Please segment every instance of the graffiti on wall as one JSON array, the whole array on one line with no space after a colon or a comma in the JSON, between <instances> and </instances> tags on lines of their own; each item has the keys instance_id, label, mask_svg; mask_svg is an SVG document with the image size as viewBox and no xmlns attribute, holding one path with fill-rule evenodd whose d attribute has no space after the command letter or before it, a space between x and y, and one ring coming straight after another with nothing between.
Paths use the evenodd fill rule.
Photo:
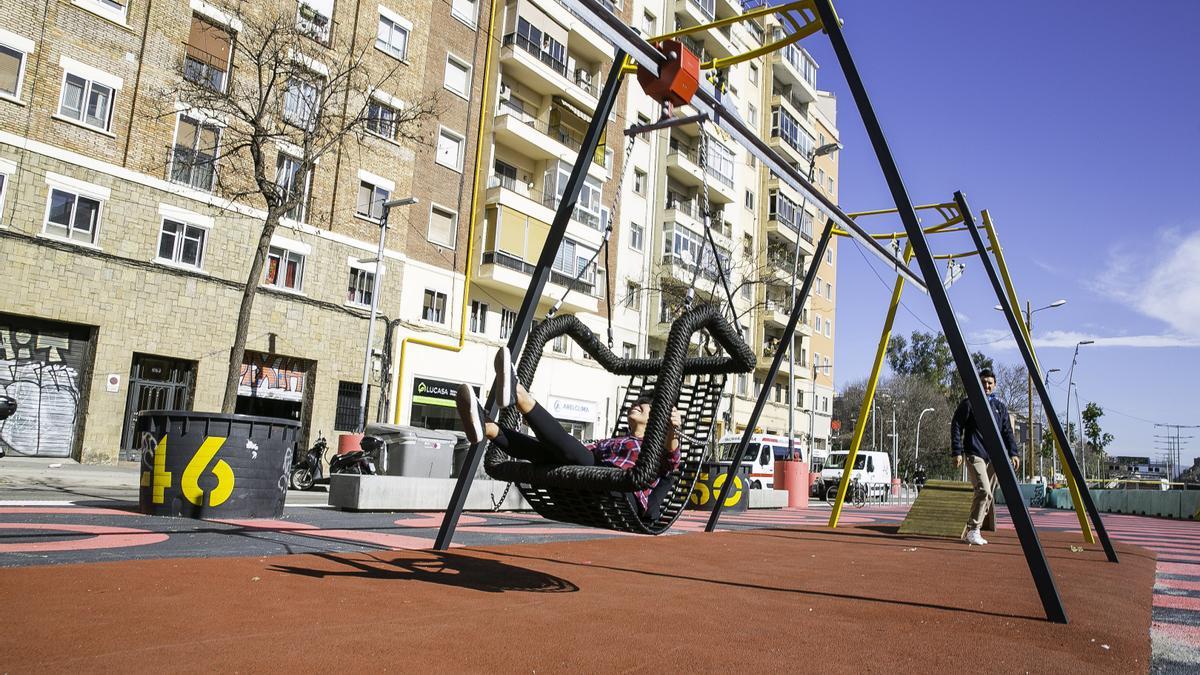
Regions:
<instances>
[{"instance_id":1,"label":"graffiti on wall","mask_svg":"<svg viewBox=\"0 0 1200 675\"><path fill-rule=\"evenodd\" d=\"M0 443L6 451L14 454L69 457L75 438L81 399L81 377L87 342L71 338L66 331L38 330L0 324L0 392L17 400L18 408L15 414L0 423Z\"/></svg>"},{"instance_id":2,"label":"graffiti on wall","mask_svg":"<svg viewBox=\"0 0 1200 675\"><path fill-rule=\"evenodd\" d=\"M242 396L254 396L259 398L295 401L302 401L304 384L306 376L307 362L302 359L274 354L247 352L241 369L238 392Z\"/></svg>"}]
</instances>

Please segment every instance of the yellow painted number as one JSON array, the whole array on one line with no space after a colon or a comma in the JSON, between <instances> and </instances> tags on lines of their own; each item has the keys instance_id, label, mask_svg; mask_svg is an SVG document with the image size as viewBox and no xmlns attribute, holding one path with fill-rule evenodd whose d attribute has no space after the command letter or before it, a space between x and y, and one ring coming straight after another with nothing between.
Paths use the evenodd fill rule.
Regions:
<instances>
[{"instance_id":1,"label":"yellow painted number","mask_svg":"<svg viewBox=\"0 0 1200 675\"><path fill-rule=\"evenodd\" d=\"M167 435L156 444L154 451L154 463L152 472L142 472L140 480L141 487L152 487L152 503L159 504L164 503L164 490L172 485L172 473L166 470Z\"/></svg>"},{"instance_id":2,"label":"yellow painted number","mask_svg":"<svg viewBox=\"0 0 1200 675\"><path fill-rule=\"evenodd\" d=\"M225 442L226 437L207 437L186 467L182 477L181 489L185 497L192 503L198 506L203 505L204 492L199 486L198 481L204 470L215 456ZM234 475L230 466L223 460L218 459L211 470L217 479L217 485L209 493L209 506L214 507L224 503L230 496L234 487ZM156 455L156 465L158 460Z\"/></svg>"}]
</instances>

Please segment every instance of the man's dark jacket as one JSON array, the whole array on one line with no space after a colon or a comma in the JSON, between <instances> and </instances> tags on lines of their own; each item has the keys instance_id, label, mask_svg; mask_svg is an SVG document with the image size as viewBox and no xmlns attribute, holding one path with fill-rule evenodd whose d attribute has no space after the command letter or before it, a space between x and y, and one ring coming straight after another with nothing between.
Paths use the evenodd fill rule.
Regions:
<instances>
[{"instance_id":1,"label":"man's dark jacket","mask_svg":"<svg viewBox=\"0 0 1200 675\"><path fill-rule=\"evenodd\" d=\"M964 398L960 403L952 419L951 432L952 456L958 456L964 453L964 435L969 440L965 449L967 453L990 461L989 455L985 448L982 436L971 413L970 401ZM994 396L988 396L989 405L1000 430L1003 442L1010 457L1016 457L1020 454L1013 434L1007 408L1004 403Z\"/></svg>"}]
</instances>

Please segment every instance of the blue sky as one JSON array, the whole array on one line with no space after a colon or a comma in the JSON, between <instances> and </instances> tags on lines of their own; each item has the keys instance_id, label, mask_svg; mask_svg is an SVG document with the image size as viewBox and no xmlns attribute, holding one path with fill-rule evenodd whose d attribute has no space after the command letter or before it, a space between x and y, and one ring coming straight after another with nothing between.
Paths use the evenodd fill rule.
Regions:
<instances>
[{"instance_id":1,"label":"blue sky","mask_svg":"<svg viewBox=\"0 0 1200 675\"><path fill-rule=\"evenodd\" d=\"M1200 190L1200 39L1200 1L1160 0L1142 3L1064 1L989 3L931 0L913 3L843 0L837 3L845 33L914 202L950 201L954 190L964 190L975 212L986 207L993 215L1022 303L1028 298L1039 308L1063 297L1068 304L1034 314L1035 343L1043 368L1062 368L1051 377L1051 395L1060 409L1066 396L1066 374L1076 340L1094 339L1096 344L1082 347L1074 377L1084 402L1095 401L1106 409L1102 423L1116 438L1109 453L1157 455L1154 423L1200 424L1194 383L1200 375L1200 224L1194 205ZM837 385L866 377L887 306L892 277L878 261L843 239L838 268ZM817 34L803 42L820 64L818 87L837 93L842 141L839 200L846 211L891 207L887 190L826 37ZM978 260L966 259L966 275L950 289L951 299L972 349L1012 364L1020 360ZM894 334L939 326L927 295L908 292ZM932 239L935 250L946 253L971 248L963 234ZM1200 454L1200 429L1184 430L1184 463ZM900 229L898 221L862 220L869 230Z\"/></svg>"}]
</instances>

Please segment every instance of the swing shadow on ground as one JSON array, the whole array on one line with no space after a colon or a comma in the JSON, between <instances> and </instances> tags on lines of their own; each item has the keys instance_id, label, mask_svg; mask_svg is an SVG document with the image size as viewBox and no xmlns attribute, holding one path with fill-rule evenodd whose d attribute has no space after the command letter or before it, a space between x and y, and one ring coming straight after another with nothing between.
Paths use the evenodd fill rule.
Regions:
<instances>
[{"instance_id":1,"label":"swing shadow on ground","mask_svg":"<svg viewBox=\"0 0 1200 675\"><path fill-rule=\"evenodd\" d=\"M540 593L570 593L580 591L577 585L560 577L490 559L433 551L398 551L391 554L347 555L321 553L310 555L328 564L311 566L276 564L269 567L268 571L316 578L349 577L383 581L412 581L456 587L490 593L515 592Z\"/></svg>"}]
</instances>

